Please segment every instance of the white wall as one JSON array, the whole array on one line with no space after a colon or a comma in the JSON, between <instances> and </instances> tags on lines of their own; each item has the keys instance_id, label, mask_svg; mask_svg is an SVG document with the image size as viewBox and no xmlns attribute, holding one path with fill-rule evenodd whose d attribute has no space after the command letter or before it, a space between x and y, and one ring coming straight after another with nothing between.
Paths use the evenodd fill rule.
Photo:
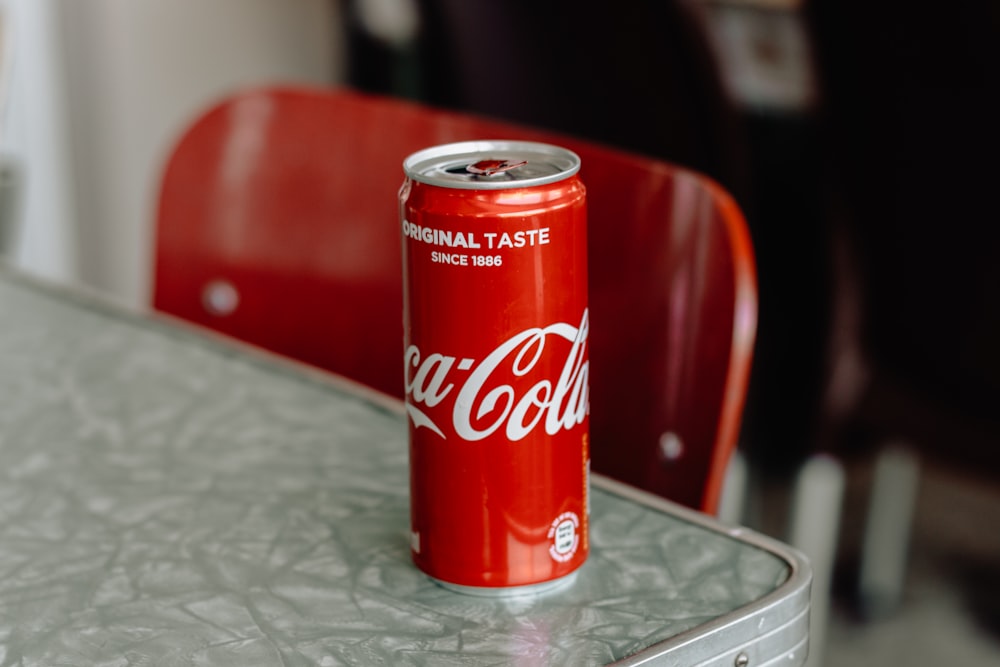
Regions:
<instances>
[{"instance_id":1,"label":"white wall","mask_svg":"<svg viewBox=\"0 0 1000 667\"><path fill-rule=\"evenodd\" d=\"M54 0L0 0L0 118L0 153L5 161L16 167L17 180L6 188L3 197L18 197L21 206L12 207L5 201L0 225L18 229L0 234L14 246L8 249L15 261L30 270L64 282L77 276L75 245L76 217L70 160L63 64L59 42L57 14Z\"/></svg>"},{"instance_id":2,"label":"white wall","mask_svg":"<svg viewBox=\"0 0 1000 667\"><path fill-rule=\"evenodd\" d=\"M159 174L168 151L181 129L197 112L228 91L254 83L282 81L330 84L342 81L343 45L338 0L2 0L23 16L39 11L27 7L47 6L44 37L52 72L46 72L53 99L19 100L55 109L57 157L50 159L69 170L70 189L55 187L51 174L39 173L41 156L29 146L23 148L30 180L19 259L26 267L59 277L75 278L107 292L137 307L148 303L152 225ZM43 212L30 206L31 196L39 197L38 189L57 194L63 210ZM32 64L19 57L14 64L25 75Z\"/></svg>"}]
</instances>

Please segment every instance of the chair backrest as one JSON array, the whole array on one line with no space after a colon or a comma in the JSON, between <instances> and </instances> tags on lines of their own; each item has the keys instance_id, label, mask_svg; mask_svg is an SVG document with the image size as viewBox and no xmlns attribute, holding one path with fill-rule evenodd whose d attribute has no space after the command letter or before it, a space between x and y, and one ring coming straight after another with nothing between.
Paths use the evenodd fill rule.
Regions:
<instances>
[{"instance_id":1,"label":"chair backrest","mask_svg":"<svg viewBox=\"0 0 1000 667\"><path fill-rule=\"evenodd\" d=\"M179 141L165 168L158 209L153 305L157 309L346 376L398 397L403 395L401 304L401 248L397 203L403 157L428 145L469 139L500 138L542 141L564 145L582 156L581 175L587 187L590 278L591 447L593 469L695 508L714 511L727 461L737 439L756 325L756 283L751 245L743 217L731 198L712 182L690 171L564 136L345 90L269 88L246 91L223 101L196 120Z\"/></svg>"}]
</instances>

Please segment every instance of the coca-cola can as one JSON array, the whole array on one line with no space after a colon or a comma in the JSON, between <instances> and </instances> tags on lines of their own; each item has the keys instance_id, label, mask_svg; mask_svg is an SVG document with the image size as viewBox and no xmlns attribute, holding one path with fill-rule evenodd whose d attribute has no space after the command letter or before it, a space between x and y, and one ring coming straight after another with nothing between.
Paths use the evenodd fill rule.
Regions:
<instances>
[{"instance_id":1,"label":"coca-cola can","mask_svg":"<svg viewBox=\"0 0 1000 667\"><path fill-rule=\"evenodd\" d=\"M580 160L574 152L546 144L514 141L476 141L437 146L412 154L402 163L406 177L399 193L404 269L404 371L409 434L412 557L416 566L447 587L472 594L501 595L535 592L568 583L588 555L589 429L587 256L585 188L578 175Z\"/></svg>"}]
</instances>

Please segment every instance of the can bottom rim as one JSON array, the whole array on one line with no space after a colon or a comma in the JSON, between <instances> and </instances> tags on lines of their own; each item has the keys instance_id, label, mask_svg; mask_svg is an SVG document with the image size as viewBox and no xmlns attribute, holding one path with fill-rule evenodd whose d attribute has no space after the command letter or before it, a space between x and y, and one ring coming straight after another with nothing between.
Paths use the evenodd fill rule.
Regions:
<instances>
[{"instance_id":1,"label":"can bottom rim","mask_svg":"<svg viewBox=\"0 0 1000 667\"><path fill-rule=\"evenodd\" d=\"M534 584L504 587L489 587L469 586L456 584L431 577L433 581L442 587L462 594L483 597L505 597L535 596L549 593L570 586L575 580L578 574L578 569L554 580Z\"/></svg>"}]
</instances>

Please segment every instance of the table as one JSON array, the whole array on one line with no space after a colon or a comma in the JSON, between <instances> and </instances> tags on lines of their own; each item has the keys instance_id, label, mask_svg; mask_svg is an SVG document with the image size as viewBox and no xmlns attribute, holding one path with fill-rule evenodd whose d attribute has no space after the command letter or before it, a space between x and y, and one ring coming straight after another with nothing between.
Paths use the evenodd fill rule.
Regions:
<instances>
[{"instance_id":1,"label":"table","mask_svg":"<svg viewBox=\"0 0 1000 667\"><path fill-rule=\"evenodd\" d=\"M0 665L594 665L801 665L807 654L810 570L803 558L790 548L750 531L722 526L709 518L595 475L592 502L591 555L573 585L542 596L501 599L466 596L443 589L413 567L409 558L406 423L400 404L343 380L151 314L133 314L78 290L51 286L4 268L0 273Z\"/></svg>"}]
</instances>

